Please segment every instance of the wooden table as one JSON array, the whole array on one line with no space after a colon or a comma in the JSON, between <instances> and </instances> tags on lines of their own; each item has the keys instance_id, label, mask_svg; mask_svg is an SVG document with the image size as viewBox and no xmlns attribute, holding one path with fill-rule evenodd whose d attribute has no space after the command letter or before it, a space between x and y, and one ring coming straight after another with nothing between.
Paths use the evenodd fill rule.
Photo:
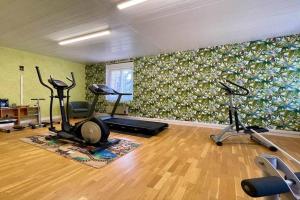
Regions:
<instances>
[{"instance_id":1,"label":"wooden table","mask_svg":"<svg viewBox=\"0 0 300 200\"><path fill-rule=\"evenodd\" d=\"M37 107L23 106L17 106L15 107L6 107L0 108L0 120L3 119L13 119L17 120L15 122L16 125L21 125L22 120L37 119L38 115L38 109ZM1 130L6 132L10 132L11 128L12 127L2 127Z\"/></svg>"}]
</instances>

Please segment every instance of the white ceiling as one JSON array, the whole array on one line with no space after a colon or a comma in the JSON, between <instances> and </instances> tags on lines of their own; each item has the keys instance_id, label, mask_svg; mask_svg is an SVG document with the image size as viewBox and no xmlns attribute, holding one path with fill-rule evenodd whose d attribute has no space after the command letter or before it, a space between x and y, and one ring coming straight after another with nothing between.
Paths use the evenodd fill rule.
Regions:
<instances>
[{"instance_id":1,"label":"white ceiling","mask_svg":"<svg viewBox=\"0 0 300 200\"><path fill-rule=\"evenodd\" d=\"M300 0L150 0L136 6L123 10L117 10L116 4L122 0L0 0L0 46L4 46L67 59L84 63L90 63L157 54L164 52L172 52L178 50L185 50L230 43L240 42L292 34L300 33ZM113 33L111 35L66 46L57 45L57 41L90 32L109 28Z\"/></svg>"}]
</instances>

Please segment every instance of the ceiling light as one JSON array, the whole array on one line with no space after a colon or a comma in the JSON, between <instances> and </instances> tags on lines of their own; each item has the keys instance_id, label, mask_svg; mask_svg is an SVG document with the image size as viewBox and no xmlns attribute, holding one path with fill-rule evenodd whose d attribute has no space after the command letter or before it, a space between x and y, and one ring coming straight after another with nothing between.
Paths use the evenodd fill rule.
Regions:
<instances>
[{"instance_id":1,"label":"ceiling light","mask_svg":"<svg viewBox=\"0 0 300 200\"><path fill-rule=\"evenodd\" d=\"M103 36L108 35L111 33L109 30L105 30L107 31L95 32L90 34L84 35L77 37L69 39L64 40L59 42L59 45L65 45L78 42L85 40L86 40L94 38Z\"/></svg>"},{"instance_id":2,"label":"ceiling light","mask_svg":"<svg viewBox=\"0 0 300 200\"><path fill-rule=\"evenodd\" d=\"M128 0L130 1L126 1L117 5L117 8L121 10L122 9L123 9L136 5L144 2L148 0Z\"/></svg>"}]
</instances>

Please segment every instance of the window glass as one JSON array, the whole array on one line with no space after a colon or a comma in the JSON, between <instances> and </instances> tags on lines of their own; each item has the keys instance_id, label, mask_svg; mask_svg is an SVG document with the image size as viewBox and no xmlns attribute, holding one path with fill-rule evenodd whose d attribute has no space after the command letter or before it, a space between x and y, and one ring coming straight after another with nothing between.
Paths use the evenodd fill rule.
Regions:
<instances>
[{"instance_id":1,"label":"window glass","mask_svg":"<svg viewBox=\"0 0 300 200\"><path fill-rule=\"evenodd\" d=\"M126 63L116 64L106 65L106 84L110 87L118 92L125 93L133 93L133 64L131 61L130 63ZM118 95L109 95L105 97L107 100L112 102L117 100ZM133 96L134 95L124 95L121 100L121 102L124 102L132 100Z\"/></svg>"}]
</instances>

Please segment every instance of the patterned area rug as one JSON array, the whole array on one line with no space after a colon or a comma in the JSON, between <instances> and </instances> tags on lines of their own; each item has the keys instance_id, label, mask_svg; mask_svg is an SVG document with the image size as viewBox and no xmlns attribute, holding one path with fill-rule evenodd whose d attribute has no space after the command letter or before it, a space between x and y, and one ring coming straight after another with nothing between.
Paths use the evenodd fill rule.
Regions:
<instances>
[{"instance_id":1,"label":"patterned area rug","mask_svg":"<svg viewBox=\"0 0 300 200\"><path fill-rule=\"evenodd\" d=\"M105 166L111 162L125 155L140 146L140 144L130 141L122 139L119 143L112 146L104 150L98 149L94 147L90 146L84 146L79 144L64 140L55 140L57 139L48 140L44 138L48 135L35 135L37 136L32 136L24 138L21 138L22 141L42 148L47 150L58 154L65 157L85 164L95 168L100 168Z\"/></svg>"}]
</instances>

